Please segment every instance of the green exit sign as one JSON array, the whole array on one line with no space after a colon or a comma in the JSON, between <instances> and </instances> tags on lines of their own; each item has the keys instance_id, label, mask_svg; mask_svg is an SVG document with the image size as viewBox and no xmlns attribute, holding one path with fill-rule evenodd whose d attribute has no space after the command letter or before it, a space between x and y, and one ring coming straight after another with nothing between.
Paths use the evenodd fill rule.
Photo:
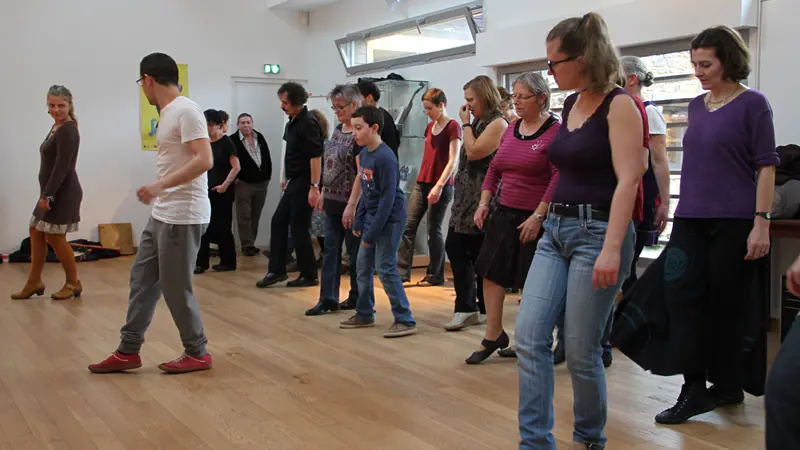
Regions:
<instances>
[{"instance_id":1,"label":"green exit sign","mask_svg":"<svg viewBox=\"0 0 800 450\"><path fill-rule=\"evenodd\" d=\"M264 74L279 74L281 70L281 69L280 65L276 64L264 64Z\"/></svg>"}]
</instances>

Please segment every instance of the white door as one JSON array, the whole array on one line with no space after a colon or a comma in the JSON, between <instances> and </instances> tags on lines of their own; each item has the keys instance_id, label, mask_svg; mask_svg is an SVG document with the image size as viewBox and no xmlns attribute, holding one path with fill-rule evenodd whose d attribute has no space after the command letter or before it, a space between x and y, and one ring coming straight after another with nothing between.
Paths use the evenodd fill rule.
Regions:
<instances>
[{"instance_id":1,"label":"white door","mask_svg":"<svg viewBox=\"0 0 800 450\"><path fill-rule=\"evenodd\" d=\"M253 118L254 128L263 134L269 147L272 165L272 174L265 204L260 220L256 245L263 248L269 245L270 237L271 219L281 196L280 186L282 163L283 132L285 121L285 114L280 108L280 102L277 95L277 90L285 80L274 80L239 78L233 77L233 83L232 114L231 133L236 130L235 121L239 114L248 112ZM239 243L237 227L233 226L237 244Z\"/></svg>"}]
</instances>

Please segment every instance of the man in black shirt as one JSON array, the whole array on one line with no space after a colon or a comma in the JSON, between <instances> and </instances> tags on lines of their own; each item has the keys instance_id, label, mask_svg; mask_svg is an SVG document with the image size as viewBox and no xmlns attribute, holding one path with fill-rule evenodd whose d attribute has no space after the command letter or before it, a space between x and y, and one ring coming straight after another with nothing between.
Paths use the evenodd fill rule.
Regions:
<instances>
[{"instance_id":1,"label":"man in black shirt","mask_svg":"<svg viewBox=\"0 0 800 450\"><path fill-rule=\"evenodd\" d=\"M382 114L383 118L383 126L380 133L382 141L390 147L399 161L398 152L401 138L393 117L386 109L378 106L381 95L380 90L374 82L373 81L360 81L357 85L363 99L362 105L367 106L371 106L378 107Z\"/></svg>"},{"instance_id":2,"label":"man in black shirt","mask_svg":"<svg viewBox=\"0 0 800 450\"><path fill-rule=\"evenodd\" d=\"M321 158L324 147L321 126L305 106L309 95L301 84L288 81L279 88L278 93L281 103L281 109L291 118L285 127L284 137L286 148L282 186L284 192L272 219L269 269L267 275L256 284L259 288L268 287L288 279L286 268L287 246L290 227L296 253L301 277L288 283L287 287L301 287L314 286L318 284L317 266L309 232L312 209L319 202L320 192Z\"/></svg>"},{"instance_id":3,"label":"man in black shirt","mask_svg":"<svg viewBox=\"0 0 800 450\"><path fill-rule=\"evenodd\" d=\"M266 198L272 171L272 166L269 147L263 135L254 129L252 117L247 113L243 113L238 116L237 125L238 130L230 136L237 148L241 166L236 185L236 201L237 223L243 256L255 256L260 252L255 246L261 214Z\"/></svg>"}]
</instances>

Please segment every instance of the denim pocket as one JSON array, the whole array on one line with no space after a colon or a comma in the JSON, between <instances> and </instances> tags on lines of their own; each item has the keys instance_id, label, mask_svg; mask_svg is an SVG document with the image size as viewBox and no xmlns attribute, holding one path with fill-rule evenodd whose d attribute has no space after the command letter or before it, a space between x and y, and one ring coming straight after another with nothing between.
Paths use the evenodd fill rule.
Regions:
<instances>
[{"instance_id":1,"label":"denim pocket","mask_svg":"<svg viewBox=\"0 0 800 450\"><path fill-rule=\"evenodd\" d=\"M584 223L583 228L585 232L589 237L602 243L605 239L606 234L608 230L608 222L596 220L588 220Z\"/></svg>"}]
</instances>

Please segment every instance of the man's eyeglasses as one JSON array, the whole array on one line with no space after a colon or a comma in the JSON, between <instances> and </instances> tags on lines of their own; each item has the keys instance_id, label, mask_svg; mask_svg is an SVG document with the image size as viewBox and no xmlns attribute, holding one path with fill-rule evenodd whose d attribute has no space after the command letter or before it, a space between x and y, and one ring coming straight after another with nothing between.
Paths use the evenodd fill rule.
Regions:
<instances>
[{"instance_id":1,"label":"man's eyeglasses","mask_svg":"<svg viewBox=\"0 0 800 450\"><path fill-rule=\"evenodd\" d=\"M555 66L559 65L559 64L575 60L580 56L572 56L561 60L555 61L548 61L547 63L548 67L551 72L554 72Z\"/></svg>"}]
</instances>

